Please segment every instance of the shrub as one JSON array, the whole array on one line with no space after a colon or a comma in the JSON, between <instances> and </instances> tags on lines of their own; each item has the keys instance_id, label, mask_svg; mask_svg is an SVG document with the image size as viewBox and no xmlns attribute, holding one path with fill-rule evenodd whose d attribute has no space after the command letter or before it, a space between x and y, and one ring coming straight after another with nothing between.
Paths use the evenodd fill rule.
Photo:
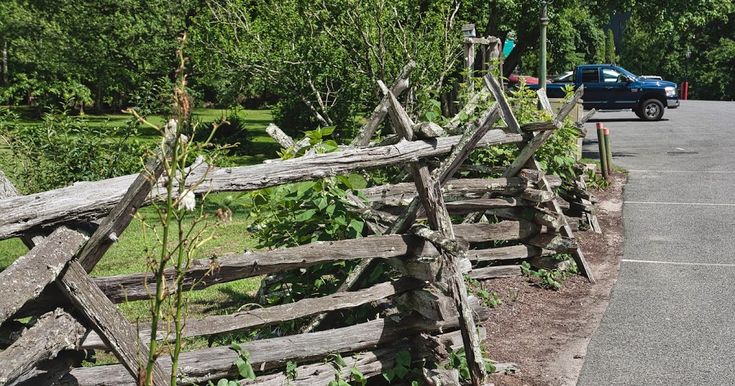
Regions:
<instances>
[{"instance_id":1,"label":"shrub","mask_svg":"<svg viewBox=\"0 0 735 386\"><path fill-rule=\"evenodd\" d=\"M212 131L215 130L211 140L211 144L227 147L230 154L242 155L247 153L247 145L251 142L245 124L245 120L239 113L238 109L233 109L228 111L227 115L220 122L202 123L199 124L194 137L195 141L203 142L212 135Z\"/></svg>"},{"instance_id":2,"label":"shrub","mask_svg":"<svg viewBox=\"0 0 735 386\"><path fill-rule=\"evenodd\" d=\"M0 153L0 157L7 172L21 191L25 194L62 187L77 181L92 181L137 172L142 168L141 159L146 151L144 146L136 139L138 127L133 121L125 127L111 128L90 126L84 119L63 114L59 115L46 114L40 125L20 125L5 112L6 120L0 119L0 136L9 147L9 151Z\"/></svg>"}]
</instances>

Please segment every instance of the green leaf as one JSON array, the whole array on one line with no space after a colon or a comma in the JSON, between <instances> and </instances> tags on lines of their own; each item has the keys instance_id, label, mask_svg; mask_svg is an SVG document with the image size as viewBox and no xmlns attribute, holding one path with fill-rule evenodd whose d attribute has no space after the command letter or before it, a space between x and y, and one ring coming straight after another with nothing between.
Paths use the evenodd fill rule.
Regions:
<instances>
[{"instance_id":1,"label":"green leaf","mask_svg":"<svg viewBox=\"0 0 735 386\"><path fill-rule=\"evenodd\" d=\"M350 227L356 231L358 235L361 235L363 231L364 227L364 222L360 221L361 220L352 219L350 222L349 227Z\"/></svg>"},{"instance_id":2,"label":"green leaf","mask_svg":"<svg viewBox=\"0 0 735 386\"><path fill-rule=\"evenodd\" d=\"M297 215L296 214L295 220L301 222L307 221L311 219L314 215L316 213L316 209L310 209L305 211L304 211Z\"/></svg>"},{"instance_id":3,"label":"green leaf","mask_svg":"<svg viewBox=\"0 0 735 386\"><path fill-rule=\"evenodd\" d=\"M296 378L297 374L297 363L293 361L288 361L286 365L286 372L287 378L292 380Z\"/></svg>"},{"instance_id":4,"label":"green leaf","mask_svg":"<svg viewBox=\"0 0 735 386\"><path fill-rule=\"evenodd\" d=\"M340 367L345 367L346 365L345 361L344 360L341 355L337 353L332 355L332 361Z\"/></svg>"},{"instance_id":5,"label":"green leaf","mask_svg":"<svg viewBox=\"0 0 735 386\"><path fill-rule=\"evenodd\" d=\"M353 367L350 372L353 380L357 381L360 385L364 385L366 382L366 377L361 373L359 369Z\"/></svg>"},{"instance_id":6,"label":"green leaf","mask_svg":"<svg viewBox=\"0 0 735 386\"><path fill-rule=\"evenodd\" d=\"M336 204L332 203L333 204L328 205L326 209L326 213L330 216L332 216L334 213L336 208Z\"/></svg>"},{"instance_id":7,"label":"green leaf","mask_svg":"<svg viewBox=\"0 0 735 386\"><path fill-rule=\"evenodd\" d=\"M238 369L239 375L243 378L253 380L257 378L252 367L249 361L242 358L238 358L235 362L235 364Z\"/></svg>"},{"instance_id":8,"label":"green leaf","mask_svg":"<svg viewBox=\"0 0 735 386\"><path fill-rule=\"evenodd\" d=\"M218 381L217 386L229 386L229 380L223 378Z\"/></svg>"},{"instance_id":9,"label":"green leaf","mask_svg":"<svg viewBox=\"0 0 735 386\"><path fill-rule=\"evenodd\" d=\"M389 369L384 371L383 372L382 374L384 378L390 383L396 378L394 369Z\"/></svg>"},{"instance_id":10,"label":"green leaf","mask_svg":"<svg viewBox=\"0 0 735 386\"><path fill-rule=\"evenodd\" d=\"M409 369L405 367L397 365L394 369L395 370L395 374L398 379L402 379L409 373Z\"/></svg>"},{"instance_id":11,"label":"green leaf","mask_svg":"<svg viewBox=\"0 0 735 386\"><path fill-rule=\"evenodd\" d=\"M349 187L354 190L363 189L367 187L367 182L365 178L361 175L356 173L351 173L348 177L349 183Z\"/></svg>"},{"instance_id":12,"label":"green leaf","mask_svg":"<svg viewBox=\"0 0 735 386\"><path fill-rule=\"evenodd\" d=\"M396 364L407 368L410 367L411 363L411 356L409 352L405 350L398 352L395 357L395 360Z\"/></svg>"}]
</instances>

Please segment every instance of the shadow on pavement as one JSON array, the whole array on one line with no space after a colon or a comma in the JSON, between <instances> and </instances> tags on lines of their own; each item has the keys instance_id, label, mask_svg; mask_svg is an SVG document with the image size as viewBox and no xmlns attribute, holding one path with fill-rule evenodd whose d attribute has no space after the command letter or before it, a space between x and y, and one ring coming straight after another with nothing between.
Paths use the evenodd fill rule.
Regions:
<instances>
[{"instance_id":1,"label":"shadow on pavement","mask_svg":"<svg viewBox=\"0 0 735 386\"><path fill-rule=\"evenodd\" d=\"M657 122L658 121L647 121L640 119L636 117L631 117L633 118L591 118L588 122L592 123L597 122L639 122L645 124ZM664 118L659 121L667 121L669 120Z\"/></svg>"}]
</instances>

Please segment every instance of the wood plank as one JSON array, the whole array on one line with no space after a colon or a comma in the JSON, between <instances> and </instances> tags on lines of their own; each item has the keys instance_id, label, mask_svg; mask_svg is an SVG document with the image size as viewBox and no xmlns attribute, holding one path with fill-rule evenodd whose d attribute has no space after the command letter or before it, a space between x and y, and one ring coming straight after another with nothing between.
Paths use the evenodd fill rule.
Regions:
<instances>
[{"instance_id":1,"label":"wood plank","mask_svg":"<svg viewBox=\"0 0 735 386\"><path fill-rule=\"evenodd\" d=\"M412 235L387 235L385 236L373 236L349 240L312 243L300 246L245 254L227 254L217 261L215 270L211 259L201 259L193 261L184 281L184 288L190 289L195 285L198 290L215 284L282 271L307 267L317 264L342 260L350 260L372 258L388 258L408 256L435 256L439 254L434 247L420 238ZM94 280L101 290L114 302L145 299L155 292L155 283L148 283L147 289L145 283L147 274L139 273L100 278ZM167 269L164 274L169 280L174 274L174 269Z\"/></svg>"},{"instance_id":2,"label":"wood plank","mask_svg":"<svg viewBox=\"0 0 735 386\"><path fill-rule=\"evenodd\" d=\"M531 133L541 131L551 131L557 129L556 125L552 122L548 121L542 122L534 122L523 124L520 128L522 132L527 133Z\"/></svg>"},{"instance_id":3,"label":"wood plank","mask_svg":"<svg viewBox=\"0 0 735 386\"><path fill-rule=\"evenodd\" d=\"M488 96L487 92L480 91L473 94L469 101L465 104L460 112L456 114L444 125L444 129L451 134L458 134L464 130L460 130L460 128L462 117L466 117L470 116L474 113L477 108L479 103Z\"/></svg>"},{"instance_id":4,"label":"wood plank","mask_svg":"<svg viewBox=\"0 0 735 386\"><path fill-rule=\"evenodd\" d=\"M398 281L392 282L380 283L366 289L350 292L340 292L317 298L307 298L296 302L234 313L229 315L218 315L210 316L200 319L188 319L182 333L186 337L203 336L252 329L310 316L325 312L352 308L421 287L423 283L417 280L405 278ZM86 349L103 349L107 346L96 333L92 333L86 338L82 347ZM150 337L150 329L145 327L140 329L141 338ZM159 332L158 340L170 340L174 338L163 332Z\"/></svg>"},{"instance_id":5,"label":"wood plank","mask_svg":"<svg viewBox=\"0 0 735 386\"><path fill-rule=\"evenodd\" d=\"M494 248L473 250L469 250L467 253L468 258L474 262L488 262L508 260L515 260L526 259L541 256L543 251L542 248L521 244L512 246Z\"/></svg>"},{"instance_id":6,"label":"wood plank","mask_svg":"<svg viewBox=\"0 0 735 386\"><path fill-rule=\"evenodd\" d=\"M372 349L382 344L391 344L420 332L431 333L439 331L448 332L457 328L459 321L455 319L442 322L430 323L417 319L404 319L398 322L382 318L352 326L317 332L252 341L241 344L242 349L250 353L250 362L254 369L262 371L282 367L289 360L301 363L319 359L333 353L341 353L358 352ZM179 367L188 381L195 383L204 383L233 375L237 372L234 363L238 354L229 347L223 346L181 353ZM74 369L61 385L99 386L106 385L135 385L122 365L108 365ZM475 309L480 321L486 319L489 315L484 309ZM170 367L170 358L162 357L158 362L166 369Z\"/></svg>"},{"instance_id":7,"label":"wood plank","mask_svg":"<svg viewBox=\"0 0 735 386\"><path fill-rule=\"evenodd\" d=\"M452 177L476 147L478 143L493 126L500 116L500 112L496 102L488 109L477 127L463 133L461 138L452 152L432 174L432 178L438 181L442 185Z\"/></svg>"},{"instance_id":8,"label":"wood plank","mask_svg":"<svg viewBox=\"0 0 735 386\"><path fill-rule=\"evenodd\" d=\"M477 280L484 280L496 278L518 276L522 275L521 267L517 265L504 265L502 266L496 266L481 268L474 269L467 275L471 278Z\"/></svg>"},{"instance_id":9,"label":"wood plank","mask_svg":"<svg viewBox=\"0 0 735 386\"><path fill-rule=\"evenodd\" d=\"M66 265L80 249L88 237L80 232L65 227L61 227L56 230L40 244L23 256L14 261L11 265L0 273L0 299L0 323L11 317L27 302L39 296L46 286L54 281Z\"/></svg>"},{"instance_id":10,"label":"wood plank","mask_svg":"<svg viewBox=\"0 0 735 386\"><path fill-rule=\"evenodd\" d=\"M520 170L526 166L526 165L540 147L553 135L554 131L544 131L533 137L524 147L508 168L504 174L504 176L509 177L517 175ZM555 126L560 128L567 115L571 112L583 95L584 87L580 86L575 93L573 98L562 106L558 114L554 117L553 122Z\"/></svg>"},{"instance_id":11,"label":"wood plank","mask_svg":"<svg viewBox=\"0 0 735 386\"><path fill-rule=\"evenodd\" d=\"M488 73L483 79L487 88L490 90L499 106L502 117L511 132L520 134L522 131L520 126L517 121L507 100L500 84L492 74Z\"/></svg>"},{"instance_id":12,"label":"wood plank","mask_svg":"<svg viewBox=\"0 0 735 386\"><path fill-rule=\"evenodd\" d=\"M481 198L477 199L448 202L445 204L449 213L458 215L472 213L474 212L502 208L533 207L534 203L525 200L510 197L506 198Z\"/></svg>"},{"instance_id":13,"label":"wood plank","mask_svg":"<svg viewBox=\"0 0 735 386\"><path fill-rule=\"evenodd\" d=\"M579 247L574 238L566 237L559 234L547 233L543 233L526 240L525 242L530 245L549 250L553 250L559 252L570 252L575 250Z\"/></svg>"},{"instance_id":14,"label":"wood plank","mask_svg":"<svg viewBox=\"0 0 735 386\"><path fill-rule=\"evenodd\" d=\"M33 369L38 362L53 358L62 350L77 350L87 330L70 315L61 309L56 310L43 315L18 339L4 351L0 351L0 385L8 384L13 382L24 374Z\"/></svg>"},{"instance_id":15,"label":"wood plank","mask_svg":"<svg viewBox=\"0 0 735 386\"><path fill-rule=\"evenodd\" d=\"M549 99L548 98L545 88L541 88L536 91L537 95L542 109L552 114L553 115L554 114L552 105L551 104Z\"/></svg>"},{"instance_id":16,"label":"wood plank","mask_svg":"<svg viewBox=\"0 0 735 386\"><path fill-rule=\"evenodd\" d=\"M240 385L277 386L289 385L298 386L328 385L333 380L338 372L342 379L349 381L352 377L351 372L353 368L357 370L367 378L377 376L395 367L394 358L396 353L410 349L409 345L378 349L343 358L345 365L338 370L330 363L317 363L298 366L295 371L295 377L289 378L285 371L263 376L259 376L253 381L248 380L240 381Z\"/></svg>"},{"instance_id":17,"label":"wood plank","mask_svg":"<svg viewBox=\"0 0 735 386\"><path fill-rule=\"evenodd\" d=\"M552 191L549 181L545 178L538 163L533 157L534 150L528 154L534 146L540 147L546 137L550 136L552 132L543 132L534 137L522 150L518 157L504 173L505 176L512 176L522 170L522 165L527 166L539 173L539 187L548 191ZM553 121L557 127L561 127L562 122L573 109L580 100L584 92L584 87L580 86L576 91L572 99L565 104L556 115ZM591 283L595 283L595 279L591 269L588 264L581 249L577 247L574 251L570 251L581 272ZM562 207L556 199L546 203L549 208L559 215L562 225L560 229L562 236L573 239L574 235L562 211ZM534 142L533 146L530 142Z\"/></svg>"},{"instance_id":18,"label":"wood plank","mask_svg":"<svg viewBox=\"0 0 735 386\"><path fill-rule=\"evenodd\" d=\"M495 240L523 240L535 236L540 230L540 226L531 222L525 221L503 221L493 224L482 223L478 224L456 224L454 227L457 236L462 238L470 242L485 242Z\"/></svg>"},{"instance_id":19,"label":"wood plank","mask_svg":"<svg viewBox=\"0 0 735 386\"><path fill-rule=\"evenodd\" d=\"M472 178L450 179L442 186L442 192L446 201L450 201L467 198L480 198L484 193L489 192L508 195L513 195L518 194L527 188L527 183L525 179L519 177L507 178ZM408 204L416 194L416 188L414 183L399 183L395 184L382 185L364 189L360 191L370 203L396 206L400 206Z\"/></svg>"},{"instance_id":20,"label":"wood plank","mask_svg":"<svg viewBox=\"0 0 735 386\"><path fill-rule=\"evenodd\" d=\"M85 358L84 352L79 351L61 351L55 358L41 362L33 369L8 386L58 386L62 377L66 376L73 367L79 367Z\"/></svg>"},{"instance_id":21,"label":"wood plank","mask_svg":"<svg viewBox=\"0 0 735 386\"><path fill-rule=\"evenodd\" d=\"M73 303L77 310L85 316L108 347L110 347L115 355L127 371L127 380L137 380L145 370L147 358L149 354L147 345L140 339L134 326L122 315L118 309L91 280L82 266L78 262L72 261L58 280L60 288L66 297ZM152 375L152 384L156 386L163 386L169 384L167 375L159 365L155 363Z\"/></svg>"},{"instance_id":22,"label":"wood plank","mask_svg":"<svg viewBox=\"0 0 735 386\"><path fill-rule=\"evenodd\" d=\"M0 199L17 196L18 192L16 188L3 172L4 171L0 170Z\"/></svg>"},{"instance_id":23,"label":"wood plank","mask_svg":"<svg viewBox=\"0 0 735 386\"><path fill-rule=\"evenodd\" d=\"M473 385L478 386L484 384L486 375L480 345L480 341L475 324L474 317L470 310L466 285L459 267L459 262L464 256L453 251L448 250L440 245L435 245L441 252L441 260L444 266L444 275L443 279L447 284L459 315L459 324L465 346L465 354ZM446 170L432 177L426 164L411 162L411 168L419 199L427 216L429 226L446 238L452 240L455 236L450 216L444 203L441 188L442 178L447 179L451 177L450 173L454 164L461 164L475 145L472 140L464 141L462 146L454 149L452 153L458 155L447 164ZM396 103L392 103L390 112L397 118L393 121L398 124L395 131L409 141L413 139L411 133L410 120L402 107ZM414 220L409 217L407 224L411 224ZM386 94L391 95L390 90Z\"/></svg>"},{"instance_id":24,"label":"wood plank","mask_svg":"<svg viewBox=\"0 0 735 386\"><path fill-rule=\"evenodd\" d=\"M367 121L361 128L358 134L352 141L351 146L356 147L362 147L368 145L373 135L388 113L389 99L387 95L384 95L380 102L375 108ZM415 61L411 60L403 68L401 72L397 77L391 87L391 91L394 95L399 96L409 87L409 77L411 72L415 69L416 65Z\"/></svg>"},{"instance_id":25,"label":"wood plank","mask_svg":"<svg viewBox=\"0 0 735 386\"><path fill-rule=\"evenodd\" d=\"M227 191L248 191L282 184L309 180L347 173L356 170L406 163L419 158L439 156L449 153L459 140L460 136L438 138L430 141L404 141L389 146L354 149L302 157L288 160L275 160L269 163L249 166L213 169L202 184L196 189L197 193ZM122 199L125 191L135 181L135 176L128 175L100 181L78 183L68 187L30 195L0 199L0 239L19 236L29 230L40 226L49 227L73 221L83 222L96 219L108 213L113 206ZM524 139L519 135L507 134L500 130L490 130L477 146L485 146L520 142ZM148 199L162 196L157 194Z\"/></svg>"},{"instance_id":26,"label":"wood plank","mask_svg":"<svg viewBox=\"0 0 735 386\"><path fill-rule=\"evenodd\" d=\"M117 240L130 223L138 208L143 205L156 182L164 171L163 158L168 156L174 140L179 140L173 135L176 131L175 121L171 120L166 126L167 137L163 145L164 149L159 149L146 163L143 171L139 173L133 182L126 190L122 198L114 206L109 213L101 222L77 256L78 262L87 272L91 271L104 254Z\"/></svg>"},{"instance_id":27,"label":"wood plank","mask_svg":"<svg viewBox=\"0 0 735 386\"><path fill-rule=\"evenodd\" d=\"M266 128L266 133L270 136L283 148L287 149L294 146L295 144L294 140L284 132L275 124L271 123Z\"/></svg>"}]
</instances>

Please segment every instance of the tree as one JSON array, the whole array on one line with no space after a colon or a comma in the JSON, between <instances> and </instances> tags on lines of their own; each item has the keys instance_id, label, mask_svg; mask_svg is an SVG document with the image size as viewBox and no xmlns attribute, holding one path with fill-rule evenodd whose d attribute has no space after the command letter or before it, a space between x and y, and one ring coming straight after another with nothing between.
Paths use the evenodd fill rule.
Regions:
<instances>
[{"instance_id":1,"label":"tree","mask_svg":"<svg viewBox=\"0 0 735 386\"><path fill-rule=\"evenodd\" d=\"M613 32L611 29L607 29L607 35L605 41L605 62L613 64L617 62L617 56L614 38Z\"/></svg>"},{"instance_id":2,"label":"tree","mask_svg":"<svg viewBox=\"0 0 735 386\"><path fill-rule=\"evenodd\" d=\"M443 91L449 78L454 75L461 58L457 13L460 6L452 1L425 2L373 0L368 1L350 0L321 1L293 0L276 1L264 0L222 0L207 2L208 11L196 19L193 37L201 51L196 57L198 71L204 72L211 69L243 81L218 86L232 87L240 91L274 95L278 100L274 114L286 128L303 129L318 126L334 126L344 132L356 127L355 117L372 109L380 97L376 81L383 80L389 84L411 58L418 63L418 69L410 77L418 104L426 103ZM209 79L215 78L213 74L204 76Z\"/></svg>"},{"instance_id":3,"label":"tree","mask_svg":"<svg viewBox=\"0 0 735 386\"><path fill-rule=\"evenodd\" d=\"M723 99L728 100L735 98L735 76L732 70L735 57L731 42L735 40L735 4L727 0L700 0L691 2L687 1L664 2L656 1L645 7L637 7L633 1L626 4L632 8L631 18L626 27L621 52L621 63L635 73L655 73L678 83L688 78L691 84L689 94L691 98ZM687 59L686 51L691 51L691 56Z\"/></svg>"},{"instance_id":4,"label":"tree","mask_svg":"<svg viewBox=\"0 0 735 386\"><path fill-rule=\"evenodd\" d=\"M93 94L96 107L118 109L128 102L131 94L151 80L169 76L175 66L176 37L184 30L187 11L191 6L186 1L179 3L162 0L141 2L132 0L103 0L92 2L79 2L68 0L7 0L0 3L0 38L8 44L9 66L9 83L1 92L7 102L19 102L24 98L32 97L36 100L52 95L50 105L64 101L56 101L70 95L79 99L76 103L89 103Z\"/></svg>"}]
</instances>

